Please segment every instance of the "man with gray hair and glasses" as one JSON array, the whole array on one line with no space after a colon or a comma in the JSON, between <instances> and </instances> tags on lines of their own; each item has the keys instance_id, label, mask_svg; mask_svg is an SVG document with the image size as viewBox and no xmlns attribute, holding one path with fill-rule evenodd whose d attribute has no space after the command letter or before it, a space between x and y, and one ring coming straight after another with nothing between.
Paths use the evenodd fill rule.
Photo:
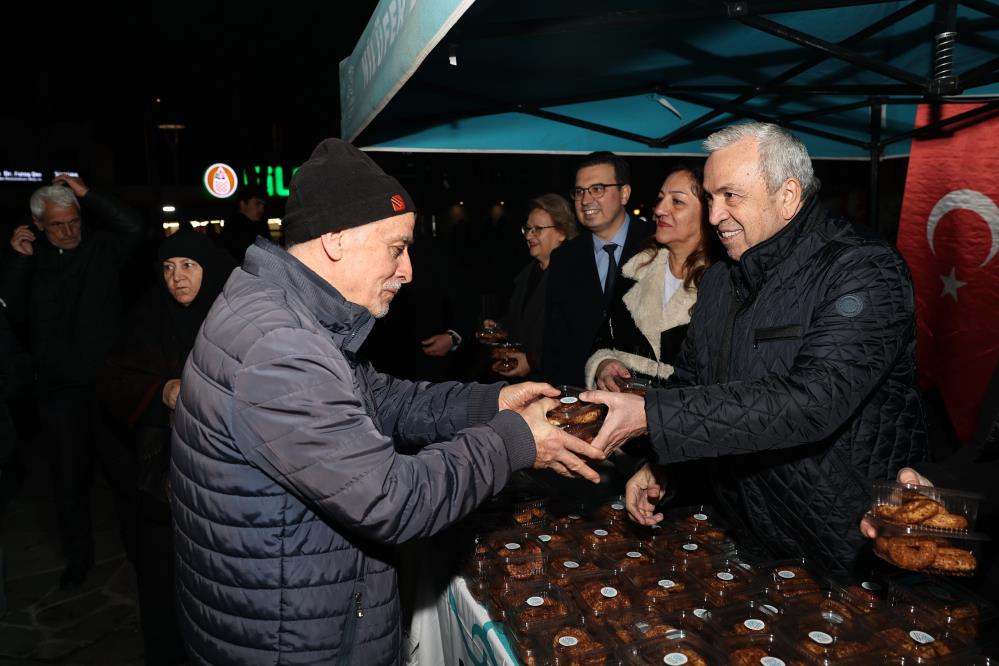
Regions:
<instances>
[{"instance_id":1,"label":"man with gray hair and glasses","mask_svg":"<svg viewBox=\"0 0 999 666\"><path fill-rule=\"evenodd\" d=\"M94 561L94 546L90 501L98 424L93 385L106 355L115 340L120 312L119 271L142 241L144 225L137 213L106 194L93 191L79 178L61 174L49 185L36 190L29 201L33 224L16 227L9 242L12 250L4 260L0 294L7 303L11 320L26 322L36 374L35 389L41 438L47 454L51 472L62 550L68 561L60 582L63 588L81 584ZM88 221L98 222L100 226L84 225L81 202Z\"/></svg>"},{"instance_id":2,"label":"man with gray hair and glasses","mask_svg":"<svg viewBox=\"0 0 999 666\"><path fill-rule=\"evenodd\" d=\"M788 131L773 124L753 123L730 126L711 135L703 144L708 152L704 182L710 217L730 260L712 265L701 282L690 328L668 386L641 396L593 391L581 397L610 405L608 418L594 445L610 451L629 438L648 433L658 467L643 466L627 484L626 505L633 519L648 526L663 519L657 505L668 492L669 464L698 459L716 459L711 500L732 524L745 545L761 557L804 557L837 577L863 571L870 551L856 525L870 503L870 481L894 478L899 469L925 457L925 424L916 382L914 297L909 272L898 251L866 230L832 218L818 200L819 185L804 145Z\"/></svg>"}]
</instances>

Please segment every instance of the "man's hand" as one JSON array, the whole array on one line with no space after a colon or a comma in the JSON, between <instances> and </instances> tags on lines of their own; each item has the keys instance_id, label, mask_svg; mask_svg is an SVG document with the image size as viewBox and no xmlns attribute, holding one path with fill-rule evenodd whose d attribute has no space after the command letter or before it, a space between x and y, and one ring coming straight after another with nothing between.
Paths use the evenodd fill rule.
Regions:
<instances>
[{"instance_id":1,"label":"man's hand","mask_svg":"<svg viewBox=\"0 0 999 666\"><path fill-rule=\"evenodd\" d=\"M532 402L517 410L525 420L530 428L535 441L536 451L535 469L549 469L559 474L570 478L579 476L598 484L601 478L596 471L587 465L585 460L580 456L593 460L600 460L605 457L601 450L565 432L549 423L545 414L557 404L553 399L543 398Z\"/></svg>"},{"instance_id":2,"label":"man's hand","mask_svg":"<svg viewBox=\"0 0 999 666\"><path fill-rule=\"evenodd\" d=\"M452 350L454 342L449 333L441 333L421 341L424 354L433 357L442 357Z\"/></svg>"},{"instance_id":3,"label":"man's hand","mask_svg":"<svg viewBox=\"0 0 999 666\"><path fill-rule=\"evenodd\" d=\"M500 390L498 410L508 409L519 412L535 401L542 397L555 398L560 395L560 391L547 383L539 382L525 382L504 387ZM556 405L549 402L550 409Z\"/></svg>"},{"instance_id":4,"label":"man's hand","mask_svg":"<svg viewBox=\"0 0 999 666\"><path fill-rule=\"evenodd\" d=\"M22 225L15 228L10 241L11 247L17 252L25 256L33 256L33 243L37 238L28 225Z\"/></svg>"},{"instance_id":5,"label":"man's hand","mask_svg":"<svg viewBox=\"0 0 999 666\"><path fill-rule=\"evenodd\" d=\"M597 369L595 383L598 389L614 392L620 392L621 389L615 378L630 379L631 375L627 368L619 361L615 359L606 359L600 363Z\"/></svg>"},{"instance_id":6,"label":"man's hand","mask_svg":"<svg viewBox=\"0 0 999 666\"><path fill-rule=\"evenodd\" d=\"M52 180L53 184L59 184L68 186L78 198L83 198L89 192L89 188L80 178L67 175L59 175Z\"/></svg>"},{"instance_id":7,"label":"man's hand","mask_svg":"<svg viewBox=\"0 0 999 666\"><path fill-rule=\"evenodd\" d=\"M911 468L903 468L897 473L896 482L904 484L928 486L932 487L934 484L928 479ZM860 526L860 530L863 535L868 538L873 539L877 537L877 532L873 523L865 516L861 521Z\"/></svg>"},{"instance_id":8,"label":"man's hand","mask_svg":"<svg viewBox=\"0 0 999 666\"><path fill-rule=\"evenodd\" d=\"M650 465L646 463L628 481L625 488L625 502L628 513L633 520L644 526L650 526L661 522L664 517L662 513L655 513L655 506L659 499L663 497L665 484L660 482Z\"/></svg>"},{"instance_id":9,"label":"man's hand","mask_svg":"<svg viewBox=\"0 0 999 666\"><path fill-rule=\"evenodd\" d=\"M497 374L506 377L522 377L527 375L531 369L525 353L523 352L515 351L506 353L506 357L516 359L517 363L511 370L496 370Z\"/></svg>"},{"instance_id":10,"label":"man's hand","mask_svg":"<svg viewBox=\"0 0 999 666\"><path fill-rule=\"evenodd\" d=\"M628 440L647 432L647 421L645 411L645 401L643 396L627 393L616 393L601 391L586 391L579 396L582 401L607 405L609 409L607 416L592 444L609 454Z\"/></svg>"},{"instance_id":11,"label":"man's hand","mask_svg":"<svg viewBox=\"0 0 999 666\"><path fill-rule=\"evenodd\" d=\"M181 384L181 380L178 378L167 381L162 392L162 399L164 404L171 409L175 409L179 395Z\"/></svg>"}]
</instances>

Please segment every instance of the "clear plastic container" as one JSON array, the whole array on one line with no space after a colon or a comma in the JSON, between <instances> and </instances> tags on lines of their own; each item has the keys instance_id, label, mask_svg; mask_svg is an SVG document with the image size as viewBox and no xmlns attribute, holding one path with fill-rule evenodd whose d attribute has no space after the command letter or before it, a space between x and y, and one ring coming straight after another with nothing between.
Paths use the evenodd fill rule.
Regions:
<instances>
[{"instance_id":1,"label":"clear plastic container","mask_svg":"<svg viewBox=\"0 0 999 666\"><path fill-rule=\"evenodd\" d=\"M565 551L554 553L549 557L547 575L552 584L562 588L571 588L579 578L598 573L612 573L603 569L597 561L599 556L592 554L578 551L572 552Z\"/></svg>"},{"instance_id":2,"label":"clear plastic container","mask_svg":"<svg viewBox=\"0 0 999 666\"><path fill-rule=\"evenodd\" d=\"M797 651L772 634L768 633L754 633L750 635L743 635L731 638L725 642L725 651L728 664L732 666L797 666L803 663Z\"/></svg>"},{"instance_id":3,"label":"clear plastic container","mask_svg":"<svg viewBox=\"0 0 999 666\"><path fill-rule=\"evenodd\" d=\"M731 637L773 633L780 619L780 615L774 612L775 608L771 605L754 600L749 600L742 602L711 609L706 621L710 628L709 634L719 635L727 639Z\"/></svg>"},{"instance_id":4,"label":"clear plastic container","mask_svg":"<svg viewBox=\"0 0 999 666\"><path fill-rule=\"evenodd\" d=\"M652 386L652 380L634 376L628 379L619 377L615 377L615 381L621 392L626 393L644 396Z\"/></svg>"},{"instance_id":5,"label":"clear plastic container","mask_svg":"<svg viewBox=\"0 0 999 666\"><path fill-rule=\"evenodd\" d=\"M491 344L504 341L509 337L508 331L499 326L488 327L484 326L475 332L476 339L482 343Z\"/></svg>"},{"instance_id":6,"label":"clear plastic container","mask_svg":"<svg viewBox=\"0 0 999 666\"><path fill-rule=\"evenodd\" d=\"M547 522L551 517L546 507L548 503L544 500L534 500L536 501L520 502L514 503L511 508L511 518L514 524L521 527L532 527L541 525Z\"/></svg>"},{"instance_id":7,"label":"clear plastic container","mask_svg":"<svg viewBox=\"0 0 999 666\"><path fill-rule=\"evenodd\" d=\"M564 528L556 524L548 524L533 528L529 536L548 549L552 551L560 551L574 549L578 549L578 542L573 529L569 528Z\"/></svg>"},{"instance_id":8,"label":"clear plastic container","mask_svg":"<svg viewBox=\"0 0 999 666\"><path fill-rule=\"evenodd\" d=\"M580 542L584 548L594 550L617 549L633 545L638 546L636 541L618 525L609 523L588 523L579 527Z\"/></svg>"},{"instance_id":9,"label":"clear plastic container","mask_svg":"<svg viewBox=\"0 0 999 666\"><path fill-rule=\"evenodd\" d=\"M668 512L667 519L679 531L695 532L708 529L727 529L727 524L715 514L714 509L706 505L676 508Z\"/></svg>"},{"instance_id":10,"label":"clear plastic container","mask_svg":"<svg viewBox=\"0 0 999 666\"><path fill-rule=\"evenodd\" d=\"M523 581L495 578L490 584L487 606L491 617L506 622L508 618L508 610L516 607L529 597L536 595L541 591L550 589L551 585L541 576L533 580Z\"/></svg>"},{"instance_id":11,"label":"clear plastic container","mask_svg":"<svg viewBox=\"0 0 999 666\"><path fill-rule=\"evenodd\" d=\"M525 580L537 578L543 574L546 561L546 550L536 541L530 538L521 531L514 534L506 533L498 537L498 541L494 542L494 554L495 572L503 577L516 580Z\"/></svg>"},{"instance_id":12,"label":"clear plastic container","mask_svg":"<svg viewBox=\"0 0 999 666\"><path fill-rule=\"evenodd\" d=\"M940 620L941 625L949 627L964 637L974 639L994 636L999 628L999 609L988 601L977 595L942 578L917 574L892 579L890 583L889 602L892 607L914 605L936 615Z\"/></svg>"},{"instance_id":13,"label":"clear plastic container","mask_svg":"<svg viewBox=\"0 0 999 666\"><path fill-rule=\"evenodd\" d=\"M650 526L644 526L628 520L625 524L629 532L631 532L640 543L651 551L656 552L663 550L667 550L671 540L675 538L677 534L672 528L661 523Z\"/></svg>"},{"instance_id":14,"label":"clear plastic container","mask_svg":"<svg viewBox=\"0 0 999 666\"><path fill-rule=\"evenodd\" d=\"M713 560L725 554L716 547L710 544L700 542L691 535L677 535L666 548L657 548L656 551L662 559L671 563L680 570L706 573L710 568Z\"/></svg>"},{"instance_id":15,"label":"clear plastic container","mask_svg":"<svg viewBox=\"0 0 999 666\"><path fill-rule=\"evenodd\" d=\"M971 648L966 638L946 626L940 624L940 619L915 605L894 607L890 612L872 614L867 620L868 623L885 643L886 664L918 664L935 663L938 658L968 653Z\"/></svg>"},{"instance_id":16,"label":"clear plastic container","mask_svg":"<svg viewBox=\"0 0 999 666\"><path fill-rule=\"evenodd\" d=\"M960 533L974 530L978 512L983 495L944 488L897 483L888 481L877 481L872 484L873 499L870 514L887 522L938 530L945 534L952 532Z\"/></svg>"},{"instance_id":17,"label":"clear plastic container","mask_svg":"<svg viewBox=\"0 0 999 666\"><path fill-rule=\"evenodd\" d=\"M604 618L603 626L607 634L613 638L618 646L627 646L636 643L657 638L663 638L683 628L680 620L667 614L644 609L634 609Z\"/></svg>"},{"instance_id":18,"label":"clear plastic container","mask_svg":"<svg viewBox=\"0 0 999 666\"><path fill-rule=\"evenodd\" d=\"M970 576L976 572L982 553L982 546L989 538L983 534L973 532L955 533L942 537L939 530L897 524L869 516L878 533L874 543L874 554L894 566L907 570L956 576Z\"/></svg>"},{"instance_id":19,"label":"clear plastic container","mask_svg":"<svg viewBox=\"0 0 999 666\"><path fill-rule=\"evenodd\" d=\"M763 583L752 568L744 568L739 560L720 559L712 562L708 570L699 577L699 581L706 593L708 601L717 607L745 602L763 590Z\"/></svg>"},{"instance_id":20,"label":"clear plastic container","mask_svg":"<svg viewBox=\"0 0 999 666\"><path fill-rule=\"evenodd\" d=\"M685 609L691 609L705 605L703 589L694 577L682 572L658 565L626 571L622 576L630 586L637 602L646 607L657 608L667 612Z\"/></svg>"},{"instance_id":21,"label":"clear plastic container","mask_svg":"<svg viewBox=\"0 0 999 666\"><path fill-rule=\"evenodd\" d=\"M617 614L634 606L629 589L620 577L613 574L600 573L578 578L573 589L578 605L585 615L594 618L600 618Z\"/></svg>"},{"instance_id":22,"label":"clear plastic container","mask_svg":"<svg viewBox=\"0 0 999 666\"><path fill-rule=\"evenodd\" d=\"M624 574L630 570L644 567L655 563L656 559L650 552L641 548L637 545L611 548L602 550L599 562L603 568L619 574Z\"/></svg>"},{"instance_id":23,"label":"clear plastic container","mask_svg":"<svg viewBox=\"0 0 999 666\"><path fill-rule=\"evenodd\" d=\"M785 642L791 645L804 657L814 663L830 666L842 664L852 664L873 654L879 657L884 644L868 625L860 620L845 618L833 612L802 608L798 611L786 613L784 620L777 627L776 634Z\"/></svg>"},{"instance_id":24,"label":"clear plastic container","mask_svg":"<svg viewBox=\"0 0 999 666\"><path fill-rule=\"evenodd\" d=\"M768 596L772 601L788 601L798 597L814 597L828 586L824 580L804 558L793 558L767 562L759 567L761 578L765 583Z\"/></svg>"},{"instance_id":25,"label":"clear plastic container","mask_svg":"<svg viewBox=\"0 0 999 666\"><path fill-rule=\"evenodd\" d=\"M595 515L596 519L602 522L617 523L623 523L628 521L628 514L626 508L624 498L616 498L599 506L596 511Z\"/></svg>"},{"instance_id":26,"label":"clear plastic container","mask_svg":"<svg viewBox=\"0 0 999 666\"><path fill-rule=\"evenodd\" d=\"M533 636L537 627L552 622L563 623L569 618L579 614L571 597L556 587L539 586L524 589L518 597L508 593L504 598L506 605L505 621L519 636Z\"/></svg>"},{"instance_id":27,"label":"clear plastic container","mask_svg":"<svg viewBox=\"0 0 999 666\"><path fill-rule=\"evenodd\" d=\"M566 396L559 399L560 404L548 411L546 415L548 420L551 424L559 427L593 425L602 421L605 411L603 406L595 403L586 403L573 396Z\"/></svg>"},{"instance_id":28,"label":"clear plastic container","mask_svg":"<svg viewBox=\"0 0 999 666\"><path fill-rule=\"evenodd\" d=\"M638 644L625 657L627 664L637 665L676 666L727 666L728 662L723 654L695 634L681 630L666 638L653 640Z\"/></svg>"},{"instance_id":29,"label":"clear plastic container","mask_svg":"<svg viewBox=\"0 0 999 666\"><path fill-rule=\"evenodd\" d=\"M874 577L868 577L864 580L842 587L843 592L849 597L852 603L866 613L876 611L888 605L888 595L889 587L887 583Z\"/></svg>"},{"instance_id":30,"label":"clear plastic container","mask_svg":"<svg viewBox=\"0 0 999 666\"><path fill-rule=\"evenodd\" d=\"M579 425L571 424L561 427L563 431L588 443L592 442L596 437L599 432L602 425L602 420L594 423Z\"/></svg>"},{"instance_id":31,"label":"clear plastic container","mask_svg":"<svg viewBox=\"0 0 999 666\"><path fill-rule=\"evenodd\" d=\"M613 663L613 642L599 627L583 618L577 617L569 619L562 623L553 623L535 628L534 640L538 653L543 654L549 666L586 666Z\"/></svg>"}]
</instances>

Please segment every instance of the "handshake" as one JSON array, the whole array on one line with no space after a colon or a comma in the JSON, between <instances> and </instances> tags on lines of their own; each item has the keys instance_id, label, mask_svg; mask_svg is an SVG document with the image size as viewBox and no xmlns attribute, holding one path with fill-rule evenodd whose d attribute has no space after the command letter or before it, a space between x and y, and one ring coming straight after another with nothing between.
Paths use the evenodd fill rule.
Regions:
<instances>
[{"instance_id":1,"label":"handshake","mask_svg":"<svg viewBox=\"0 0 999 666\"><path fill-rule=\"evenodd\" d=\"M534 437L536 452L534 468L551 470L566 477L582 477L599 484L600 476L587 462L602 460L627 440L646 432L644 398L638 395L600 391L588 391L581 394L580 399L586 402L606 405L609 409L608 415L591 443L573 435L571 429L562 429L550 421L548 413L558 406L559 390L546 383L528 382L505 387L500 391L499 408L516 411L524 418Z\"/></svg>"}]
</instances>

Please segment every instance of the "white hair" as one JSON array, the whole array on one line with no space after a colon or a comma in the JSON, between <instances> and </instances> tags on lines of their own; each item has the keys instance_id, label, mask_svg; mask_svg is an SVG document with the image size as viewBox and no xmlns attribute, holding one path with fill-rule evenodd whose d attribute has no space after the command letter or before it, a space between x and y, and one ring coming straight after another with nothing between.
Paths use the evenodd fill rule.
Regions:
<instances>
[{"instance_id":1,"label":"white hair","mask_svg":"<svg viewBox=\"0 0 999 666\"><path fill-rule=\"evenodd\" d=\"M801 185L803 199L817 193L820 183L814 174L812 162L803 143L786 129L771 123L752 122L726 127L708 136L702 144L710 154L749 137L757 141L761 172L770 194L776 193L784 181L790 178L796 179Z\"/></svg>"},{"instance_id":2,"label":"white hair","mask_svg":"<svg viewBox=\"0 0 999 666\"><path fill-rule=\"evenodd\" d=\"M79 212L80 206L77 198L71 189L65 186L59 185L50 185L39 188L31 195L29 205L32 216L37 220L42 221L45 210L46 204L50 203L57 207L62 208L75 207Z\"/></svg>"}]
</instances>

